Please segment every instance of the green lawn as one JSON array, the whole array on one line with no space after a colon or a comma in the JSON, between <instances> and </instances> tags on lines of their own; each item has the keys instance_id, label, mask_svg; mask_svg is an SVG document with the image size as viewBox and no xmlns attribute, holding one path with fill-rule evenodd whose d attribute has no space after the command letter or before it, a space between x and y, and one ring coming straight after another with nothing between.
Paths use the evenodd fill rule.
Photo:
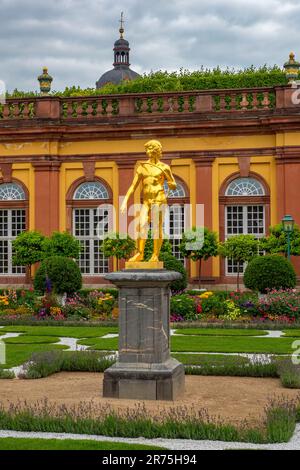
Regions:
<instances>
[{"instance_id":1,"label":"green lawn","mask_svg":"<svg viewBox=\"0 0 300 470\"><path fill-rule=\"evenodd\" d=\"M6 344L6 364L0 364L0 368L4 369L13 367L18 366L28 361L33 353L37 352L50 351L61 349L67 349L67 347L62 345L44 344Z\"/></svg>"},{"instance_id":2,"label":"green lawn","mask_svg":"<svg viewBox=\"0 0 300 470\"><path fill-rule=\"evenodd\" d=\"M3 340L6 344L40 344L51 343L55 343L59 342L59 338L54 336L34 336L22 335L19 337L7 338Z\"/></svg>"},{"instance_id":3,"label":"green lawn","mask_svg":"<svg viewBox=\"0 0 300 470\"><path fill-rule=\"evenodd\" d=\"M23 332L31 336L41 336L70 337L79 338L100 337L110 333L118 333L118 327L88 327L56 326L42 326L38 325L36 326L9 326L0 329L0 335L10 332Z\"/></svg>"},{"instance_id":4,"label":"green lawn","mask_svg":"<svg viewBox=\"0 0 300 470\"><path fill-rule=\"evenodd\" d=\"M214 328L189 328L185 329L176 329L176 334L190 335L213 336L262 336L267 335L267 332L263 330L249 329L236 329L218 328L220 329Z\"/></svg>"},{"instance_id":5,"label":"green lawn","mask_svg":"<svg viewBox=\"0 0 300 470\"><path fill-rule=\"evenodd\" d=\"M118 350L118 338L110 338L106 339L96 338L90 338L86 339L83 339L78 341L77 345L83 345L90 346L90 349L101 350L113 351Z\"/></svg>"},{"instance_id":6,"label":"green lawn","mask_svg":"<svg viewBox=\"0 0 300 470\"><path fill-rule=\"evenodd\" d=\"M291 346L295 338L264 338L242 337L227 337L191 336L187 338L181 337L172 337L171 342L171 347L172 351L181 352L181 351L190 352L229 352L233 353L237 352L246 353L259 353L282 354L286 353L289 354L293 352L293 350ZM103 343L106 340L102 340Z\"/></svg>"},{"instance_id":7,"label":"green lawn","mask_svg":"<svg viewBox=\"0 0 300 470\"><path fill-rule=\"evenodd\" d=\"M244 357L238 356L233 356L214 354L211 355L207 354L180 354L172 353L172 357L176 359L180 362L185 365L209 365L213 366L224 365L224 364L229 365L233 364L236 365L237 363L242 364L249 364L249 359Z\"/></svg>"},{"instance_id":8,"label":"green lawn","mask_svg":"<svg viewBox=\"0 0 300 470\"><path fill-rule=\"evenodd\" d=\"M171 339L171 350L175 352L218 352L223 353L227 352L236 353L253 353L290 354L294 351L291 346L296 338L257 338L249 337L195 336L179 337L173 336ZM85 340L80 340L78 344L84 344L95 350L118 350L118 338L106 339L89 338Z\"/></svg>"},{"instance_id":9,"label":"green lawn","mask_svg":"<svg viewBox=\"0 0 300 470\"><path fill-rule=\"evenodd\" d=\"M184 336L171 336L171 350L176 353L185 352L213 352L222 354L227 352L236 353L255 353L290 354L294 352L291 346L300 336L300 330L287 330L287 336L282 338L264 338L264 330L211 328L207 329L201 328L194 328L190 329L177 329L178 333ZM4 340L6 344L7 363L0 366L0 368L8 368L20 365L29 360L32 353L60 349L68 349L64 346L52 344L59 341L59 336L79 338L78 345L85 345L94 350L107 351L114 351L118 349L118 338L101 339L101 336L111 333L118 333L118 327L80 327L38 326L11 326L0 329L0 336L8 332L22 332L22 336L15 338L8 338ZM181 355L179 360L185 364L195 365L203 362L206 358L191 354L189 356ZM221 357L214 356L214 362L221 361ZM227 356L226 362L235 360ZM249 335L260 335L261 337L256 338Z\"/></svg>"},{"instance_id":10,"label":"green lawn","mask_svg":"<svg viewBox=\"0 0 300 470\"><path fill-rule=\"evenodd\" d=\"M0 450L58 450L124 450L158 450L164 448L154 447L136 444L130 444L114 442L106 442L86 440L73 440L41 439L19 438L0 438Z\"/></svg>"},{"instance_id":11,"label":"green lawn","mask_svg":"<svg viewBox=\"0 0 300 470\"><path fill-rule=\"evenodd\" d=\"M288 337L300 337L300 330L298 329L285 329L287 330L283 330L285 336Z\"/></svg>"}]
</instances>

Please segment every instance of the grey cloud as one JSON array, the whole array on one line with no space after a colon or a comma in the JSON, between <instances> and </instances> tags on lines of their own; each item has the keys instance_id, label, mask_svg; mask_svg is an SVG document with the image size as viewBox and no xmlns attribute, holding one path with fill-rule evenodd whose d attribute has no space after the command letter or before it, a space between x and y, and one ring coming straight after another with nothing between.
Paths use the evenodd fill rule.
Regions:
<instances>
[{"instance_id":1,"label":"grey cloud","mask_svg":"<svg viewBox=\"0 0 300 470\"><path fill-rule=\"evenodd\" d=\"M45 64L55 79L53 89L62 89L66 86L77 85L84 87L93 86L100 75L112 67L113 56L112 51L114 41L118 38L119 18L121 10L125 15L125 37L130 41L132 68L140 73L161 69L176 70L182 67L192 70L198 69L201 65L208 67L221 66L238 67L276 63L281 66L292 49L300 53L296 48L299 43L300 35L299 29L300 7L298 0L288 0L284 2L277 0L172 0L114 0L50 0L41 4L38 0L0 0L0 79L5 81L9 90L16 88L26 90L37 89L37 77Z\"/></svg>"}]
</instances>

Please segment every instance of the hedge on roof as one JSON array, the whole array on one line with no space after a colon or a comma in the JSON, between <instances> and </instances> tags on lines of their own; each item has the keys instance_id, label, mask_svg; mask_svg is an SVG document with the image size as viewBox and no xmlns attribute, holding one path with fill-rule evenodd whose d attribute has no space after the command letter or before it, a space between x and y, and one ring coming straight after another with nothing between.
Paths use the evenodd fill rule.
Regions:
<instances>
[{"instance_id":1,"label":"hedge on roof","mask_svg":"<svg viewBox=\"0 0 300 470\"><path fill-rule=\"evenodd\" d=\"M236 88L270 87L287 84L287 79L283 70L277 66L270 67L266 66L258 68L253 66L239 70L229 69L222 70L218 67L213 69L201 69L193 72L182 69L178 72L157 71L146 74L133 81L124 81L118 85L109 84L99 90L92 88L82 89L77 86L68 87L63 91L53 91L50 95L63 97L90 96L94 96L106 94L159 92L201 90ZM15 90L11 93L7 93L7 98L22 98L40 96L38 92L24 92Z\"/></svg>"}]
</instances>

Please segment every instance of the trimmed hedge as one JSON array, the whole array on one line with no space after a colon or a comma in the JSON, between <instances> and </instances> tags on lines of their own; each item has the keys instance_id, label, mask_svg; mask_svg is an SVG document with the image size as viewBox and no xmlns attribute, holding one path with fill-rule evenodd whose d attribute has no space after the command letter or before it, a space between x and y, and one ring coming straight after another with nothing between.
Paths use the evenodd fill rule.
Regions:
<instances>
[{"instance_id":1,"label":"trimmed hedge","mask_svg":"<svg viewBox=\"0 0 300 470\"><path fill-rule=\"evenodd\" d=\"M249 289L265 293L270 289L283 289L294 288L296 285L296 274L293 265L285 258L279 255L267 255L265 256L259 256L250 261L244 273L244 285Z\"/></svg>"},{"instance_id":2,"label":"trimmed hedge","mask_svg":"<svg viewBox=\"0 0 300 470\"><path fill-rule=\"evenodd\" d=\"M240 70L230 69L222 70L218 67L213 69L201 69L197 71L180 70L179 72L172 72L162 71L152 72L132 81L127 80L118 85L108 84L100 90L92 88L82 89L78 86L67 87L64 91L52 92L51 96L67 97L94 96L108 94L142 93L153 92L178 92L182 91L237 88L270 87L281 85L287 85L288 81L284 72L281 68L277 66L270 67L264 66L257 69L253 66ZM37 97L40 95L36 92L24 92L16 90L12 93L7 93L7 98L16 98Z\"/></svg>"},{"instance_id":3,"label":"trimmed hedge","mask_svg":"<svg viewBox=\"0 0 300 470\"><path fill-rule=\"evenodd\" d=\"M54 256L44 260L37 271L34 280L34 289L41 292L46 292L47 275L50 281L53 291L58 294L62 294L64 293L71 294L81 289L82 285L82 276L78 265L71 259L59 256Z\"/></svg>"},{"instance_id":4,"label":"trimmed hedge","mask_svg":"<svg viewBox=\"0 0 300 470\"><path fill-rule=\"evenodd\" d=\"M161 251L159 259L164 262L164 268L171 271L175 271L179 272L182 276L182 278L178 280L173 281L170 285L170 290L171 288L172 293L175 293L184 291L187 287L188 283L186 270L181 261L180 261L172 255L171 255L167 253L162 253Z\"/></svg>"}]
</instances>

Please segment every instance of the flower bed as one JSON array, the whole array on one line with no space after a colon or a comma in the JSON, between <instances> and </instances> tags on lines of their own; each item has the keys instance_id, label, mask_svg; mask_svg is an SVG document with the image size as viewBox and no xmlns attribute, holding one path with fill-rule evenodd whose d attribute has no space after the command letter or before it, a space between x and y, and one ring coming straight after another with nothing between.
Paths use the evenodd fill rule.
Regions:
<instances>
[{"instance_id":1,"label":"flower bed","mask_svg":"<svg viewBox=\"0 0 300 470\"><path fill-rule=\"evenodd\" d=\"M5 319L10 320L31 319L49 321L53 320L58 322L66 320L77 321L84 321L91 320L106 321L113 320L118 318L117 289L83 290L70 296L58 296L49 290L44 296L32 289L26 290L11 290L1 292L0 299L0 320Z\"/></svg>"},{"instance_id":2,"label":"flower bed","mask_svg":"<svg viewBox=\"0 0 300 470\"><path fill-rule=\"evenodd\" d=\"M173 296L171 300L171 322L194 321L218 323L234 322L245 323L255 323L273 322L291 324L300 319L300 292L290 289L288 290L272 290L263 296L250 292L229 292L219 291L213 292L209 291L198 295L193 291L187 291L180 295Z\"/></svg>"},{"instance_id":3,"label":"flower bed","mask_svg":"<svg viewBox=\"0 0 300 470\"><path fill-rule=\"evenodd\" d=\"M291 289L289 290L273 290L262 296L252 292L245 292L209 291L201 293L188 290L179 295L172 295L171 300L171 323L192 322L223 324L233 323L244 324L255 324L277 323L291 325L300 321L300 292ZM49 290L44 296L32 289L26 290L12 290L0 291L0 322L8 322L37 321L62 323L66 321L71 322L109 322L118 320L118 289L84 289L69 296L58 296Z\"/></svg>"}]
</instances>

